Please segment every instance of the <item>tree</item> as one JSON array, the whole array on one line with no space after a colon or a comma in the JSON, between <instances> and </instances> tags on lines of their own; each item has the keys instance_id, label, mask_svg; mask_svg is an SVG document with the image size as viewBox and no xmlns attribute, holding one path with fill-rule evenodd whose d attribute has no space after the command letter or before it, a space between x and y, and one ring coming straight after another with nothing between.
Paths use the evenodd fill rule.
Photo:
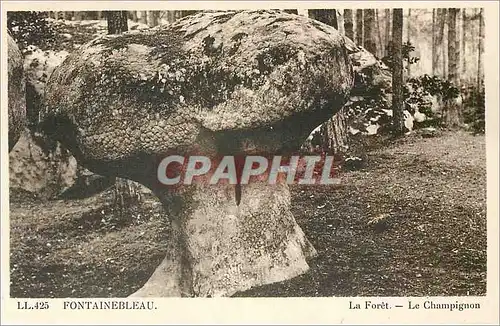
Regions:
<instances>
[{"instance_id":1,"label":"tree","mask_svg":"<svg viewBox=\"0 0 500 326\"><path fill-rule=\"evenodd\" d=\"M450 8L448 11L448 80L456 86L458 83L458 66L459 42L457 39L457 34L456 30L457 24L457 17L460 9L456 8ZM443 121L447 126L454 127L460 125L460 107L456 102L454 97L448 96L443 107Z\"/></svg>"},{"instance_id":2,"label":"tree","mask_svg":"<svg viewBox=\"0 0 500 326\"><path fill-rule=\"evenodd\" d=\"M195 14L199 11L195 10L178 10L180 11L175 11L175 15L176 19L180 19L187 16Z\"/></svg>"},{"instance_id":3,"label":"tree","mask_svg":"<svg viewBox=\"0 0 500 326\"><path fill-rule=\"evenodd\" d=\"M408 9L407 24L407 43L410 44L411 42L411 34L410 30L411 24L411 8ZM410 62L408 62L407 67L407 73L408 79L411 75L411 66Z\"/></svg>"},{"instance_id":4,"label":"tree","mask_svg":"<svg viewBox=\"0 0 500 326\"><path fill-rule=\"evenodd\" d=\"M462 11L462 34L461 53L462 63L461 67L462 69L461 73L462 77L462 80L466 80L467 65L466 61L466 32L468 28L467 16L466 12L467 8L463 8Z\"/></svg>"},{"instance_id":5,"label":"tree","mask_svg":"<svg viewBox=\"0 0 500 326\"><path fill-rule=\"evenodd\" d=\"M159 25L159 11L148 11L147 16L147 23L149 27L154 27Z\"/></svg>"},{"instance_id":6,"label":"tree","mask_svg":"<svg viewBox=\"0 0 500 326\"><path fill-rule=\"evenodd\" d=\"M322 124L320 130L322 147L325 152L332 151L335 153L343 152L347 147L348 140L347 125L347 120L344 112L341 110L330 119ZM338 29L338 23L335 9L320 9L318 10L309 10L308 14L310 18L318 20L335 28Z\"/></svg>"},{"instance_id":7,"label":"tree","mask_svg":"<svg viewBox=\"0 0 500 326\"><path fill-rule=\"evenodd\" d=\"M147 24L147 11L140 11L140 23L145 24Z\"/></svg>"},{"instance_id":8,"label":"tree","mask_svg":"<svg viewBox=\"0 0 500 326\"><path fill-rule=\"evenodd\" d=\"M67 20L72 20L73 16L73 11L65 11L64 14L64 19Z\"/></svg>"},{"instance_id":9,"label":"tree","mask_svg":"<svg viewBox=\"0 0 500 326\"><path fill-rule=\"evenodd\" d=\"M444 35L446 19L446 9L437 8L436 13L436 23L437 33L435 36L435 42L434 46L435 54L433 58L435 61L436 66L435 67L435 71L437 74L437 68L442 60L443 62L441 75L444 79L446 76L446 67L445 48Z\"/></svg>"},{"instance_id":10,"label":"tree","mask_svg":"<svg viewBox=\"0 0 500 326\"><path fill-rule=\"evenodd\" d=\"M393 9L393 24L392 37L393 47L392 51L393 61L392 81L393 99L392 103L394 132L397 136L403 134L404 121L403 120L403 61L402 53L403 33L403 9Z\"/></svg>"},{"instance_id":11,"label":"tree","mask_svg":"<svg viewBox=\"0 0 500 326\"><path fill-rule=\"evenodd\" d=\"M436 40L437 42L436 31L436 9L433 9L432 12L432 45L431 43L432 49L432 59L431 57L432 63L432 75L435 75L436 73L438 61L437 51L437 47Z\"/></svg>"},{"instance_id":12,"label":"tree","mask_svg":"<svg viewBox=\"0 0 500 326\"><path fill-rule=\"evenodd\" d=\"M355 41L357 45L363 45L363 10L361 9L357 9L356 12L356 39Z\"/></svg>"},{"instance_id":13,"label":"tree","mask_svg":"<svg viewBox=\"0 0 500 326\"><path fill-rule=\"evenodd\" d=\"M344 12L344 26L345 34L349 39L354 40L354 32L353 15L353 11L350 9L345 9Z\"/></svg>"},{"instance_id":14,"label":"tree","mask_svg":"<svg viewBox=\"0 0 500 326\"><path fill-rule=\"evenodd\" d=\"M383 43L382 34L380 23L379 14L379 12L377 8L375 11L375 16L377 31L378 44L377 49L377 56L381 58L383 57L384 41Z\"/></svg>"},{"instance_id":15,"label":"tree","mask_svg":"<svg viewBox=\"0 0 500 326\"><path fill-rule=\"evenodd\" d=\"M449 8L448 11L448 79L450 82L457 83L458 71L457 48L457 38L456 27L457 15L460 9L454 8Z\"/></svg>"},{"instance_id":16,"label":"tree","mask_svg":"<svg viewBox=\"0 0 500 326\"><path fill-rule=\"evenodd\" d=\"M308 11L309 17L329 25L335 28L336 29L338 29L338 25L336 11L335 9L311 9Z\"/></svg>"},{"instance_id":17,"label":"tree","mask_svg":"<svg viewBox=\"0 0 500 326\"><path fill-rule=\"evenodd\" d=\"M366 50L375 55L376 55L376 37L375 30L376 32L375 21L375 9L364 9L363 12L364 41L363 44Z\"/></svg>"},{"instance_id":18,"label":"tree","mask_svg":"<svg viewBox=\"0 0 500 326\"><path fill-rule=\"evenodd\" d=\"M478 51L478 60L477 81L477 87L480 92L482 89L482 82L484 73L483 64L484 42L484 25L483 12L483 8L481 8L479 12L479 30Z\"/></svg>"},{"instance_id":19,"label":"tree","mask_svg":"<svg viewBox=\"0 0 500 326\"><path fill-rule=\"evenodd\" d=\"M166 12L166 17L169 24L174 22L176 20L175 15L175 11L170 10Z\"/></svg>"},{"instance_id":20,"label":"tree","mask_svg":"<svg viewBox=\"0 0 500 326\"><path fill-rule=\"evenodd\" d=\"M106 16L108 27L108 34L120 34L120 33L128 31L128 22L127 11L108 11L107 13L106 11Z\"/></svg>"},{"instance_id":21,"label":"tree","mask_svg":"<svg viewBox=\"0 0 500 326\"><path fill-rule=\"evenodd\" d=\"M391 11L390 9L386 9L384 10L385 14L385 55L387 56L389 55L388 46L390 44L391 40Z\"/></svg>"},{"instance_id":22,"label":"tree","mask_svg":"<svg viewBox=\"0 0 500 326\"><path fill-rule=\"evenodd\" d=\"M441 44L443 63L443 72L442 74L443 78L446 78L448 73L447 72L447 48L444 35L445 35L445 31L447 16L448 12L446 8L442 8L444 9L441 9L441 20L442 18L440 30L441 34Z\"/></svg>"},{"instance_id":23,"label":"tree","mask_svg":"<svg viewBox=\"0 0 500 326\"><path fill-rule=\"evenodd\" d=\"M131 11L131 17L132 21L137 22L139 21L137 13L137 11Z\"/></svg>"}]
</instances>

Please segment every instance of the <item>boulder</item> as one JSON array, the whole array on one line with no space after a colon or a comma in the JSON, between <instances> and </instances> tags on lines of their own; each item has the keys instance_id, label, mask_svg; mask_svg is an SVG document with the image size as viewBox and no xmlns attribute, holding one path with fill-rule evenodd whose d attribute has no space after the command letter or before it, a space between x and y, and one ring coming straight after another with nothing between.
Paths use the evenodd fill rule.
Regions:
<instances>
[{"instance_id":1,"label":"boulder","mask_svg":"<svg viewBox=\"0 0 500 326\"><path fill-rule=\"evenodd\" d=\"M45 107L42 111L42 126L46 133L69 148L79 163L96 173L134 180L148 187L160 198L172 226L164 260L148 281L133 296L228 296L255 286L286 280L306 272L309 268L307 260L317 253L291 214L289 186L281 178L274 186L260 180L245 185L196 183L171 189L158 183L158 163L168 155L205 155L215 160L225 155L286 155L297 150L312 130L340 110L346 101L353 84L353 70L344 39L334 28L305 17L272 10L199 13L157 28L98 38L74 51L53 73L46 87Z\"/></svg>"},{"instance_id":2,"label":"boulder","mask_svg":"<svg viewBox=\"0 0 500 326\"><path fill-rule=\"evenodd\" d=\"M20 50L13 38L8 33L7 38L8 42L8 124L8 147L10 152L19 139L24 129L26 121L26 95L25 91L26 85L23 69L23 58Z\"/></svg>"}]
</instances>

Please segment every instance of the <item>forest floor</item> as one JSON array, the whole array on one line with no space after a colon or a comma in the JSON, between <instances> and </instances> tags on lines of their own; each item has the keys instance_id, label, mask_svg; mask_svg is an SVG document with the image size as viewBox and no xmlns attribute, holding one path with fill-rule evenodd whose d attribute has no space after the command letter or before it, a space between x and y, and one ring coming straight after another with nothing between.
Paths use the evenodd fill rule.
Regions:
<instances>
[{"instance_id":1,"label":"forest floor","mask_svg":"<svg viewBox=\"0 0 500 326\"><path fill-rule=\"evenodd\" d=\"M308 186L292 186L292 205L297 221L318 252L318 256L310 261L310 271L291 280L259 287L234 295L251 297L274 296L407 296L486 295L486 178L485 137L457 131L445 132L434 138L422 138L416 134L391 142L375 142L365 149L365 164L360 170L342 172L340 185L328 187ZM155 198L146 196L143 204L122 214L116 211L108 191L86 199L42 201L30 195L12 189L10 213L11 233L11 297L124 297L138 289L149 277L164 256L164 235L169 223L161 218L161 206Z\"/></svg>"}]
</instances>

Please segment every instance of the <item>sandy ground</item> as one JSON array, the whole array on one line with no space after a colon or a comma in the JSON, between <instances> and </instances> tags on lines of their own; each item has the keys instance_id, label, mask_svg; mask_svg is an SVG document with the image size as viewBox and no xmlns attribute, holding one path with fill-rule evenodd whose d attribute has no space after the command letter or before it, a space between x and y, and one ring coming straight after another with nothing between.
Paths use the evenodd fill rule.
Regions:
<instances>
[{"instance_id":1,"label":"sandy ground","mask_svg":"<svg viewBox=\"0 0 500 326\"><path fill-rule=\"evenodd\" d=\"M249 290L235 296L401 296L486 295L486 172L484 136L473 136L464 132L445 132L440 137L423 139L417 136L409 136L389 145L372 147L366 154L364 167L357 171L343 172L341 185L328 187L308 186L293 186L293 211L298 222L320 255L310 262L311 271L294 279ZM142 205L119 213L106 192L87 199L46 201L12 189L10 210L11 236L11 297L124 297L136 290L145 282L164 256L163 235L168 223L162 216L162 208L155 198L147 196Z\"/></svg>"}]
</instances>

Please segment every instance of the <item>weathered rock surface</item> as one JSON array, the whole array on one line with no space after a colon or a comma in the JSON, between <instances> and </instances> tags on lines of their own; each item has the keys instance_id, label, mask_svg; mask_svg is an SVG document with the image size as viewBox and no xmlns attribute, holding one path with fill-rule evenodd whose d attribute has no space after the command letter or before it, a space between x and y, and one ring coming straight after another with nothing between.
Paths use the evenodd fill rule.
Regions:
<instances>
[{"instance_id":1,"label":"weathered rock surface","mask_svg":"<svg viewBox=\"0 0 500 326\"><path fill-rule=\"evenodd\" d=\"M155 29L99 38L83 46L65 60L53 73L46 88L46 106L42 113L44 130L70 149L80 163L99 174L133 179L151 188L164 204L173 227L167 248L167 256L144 287L134 295L141 296L226 296L251 287L288 279L308 270L306 259L316 253L290 212L290 197L287 185L281 182L273 186L258 182L241 186L241 203L236 199L234 185L190 185L173 192L159 186L157 179L157 163L167 155L203 154L214 157L222 155L263 153L270 154L285 154L297 150L312 129L335 114L346 101L353 83L353 71L344 39L335 29L302 16L263 10L257 11L201 13Z\"/></svg>"},{"instance_id":2,"label":"weathered rock surface","mask_svg":"<svg viewBox=\"0 0 500 326\"><path fill-rule=\"evenodd\" d=\"M53 198L59 194L62 190L68 188L75 182L77 165L75 159L64 151L59 146L54 150L48 153L39 146L31 133L26 129L22 134L17 143L12 149L9 154L9 187L12 189L21 189L35 194L41 198Z\"/></svg>"},{"instance_id":3,"label":"weathered rock surface","mask_svg":"<svg viewBox=\"0 0 500 326\"><path fill-rule=\"evenodd\" d=\"M14 147L24 129L26 121L26 100L25 87L26 89L25 79L23 71L23 59L19 48L12 37L8 33L7 37L8 41L8 118L9 126L8 137L9 151Z\"/></svg>"}]
</instances>

